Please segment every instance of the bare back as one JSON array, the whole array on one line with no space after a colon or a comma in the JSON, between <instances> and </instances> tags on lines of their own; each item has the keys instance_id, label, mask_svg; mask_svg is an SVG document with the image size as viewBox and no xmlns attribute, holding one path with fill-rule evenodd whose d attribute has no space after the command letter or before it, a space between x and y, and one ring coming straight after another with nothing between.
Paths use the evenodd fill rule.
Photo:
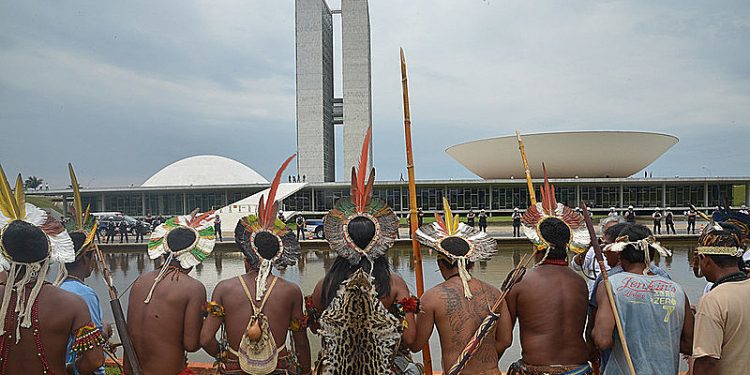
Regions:
<instances>
[{"instance_id":1,"label":"bare back","mask_svg":"<svg viewBox=\"0 0 750 375\"><path fill-rule=\"evenodd\" d=\"M65 361L68 340L78 329L91 322L91 318L85 302L78 296L48 284L44 284L37 299L39 328L41 342L49 369L56 374L65 374ZM15 327L18 323L14 321L6 329L4 344L10 346L9 358L13 358L6 365L6 374L41 374L43 367L35 342L32 329L21 328L21 341L16 345ZM81 354L88 357L91 370L103 364L104 360L101 348L95 348ZM0 290L0 296L4 291L5 285L1 285ZM27 296L30 289L26 289Z\"/></svg>"},{"instance_id":2,"label":"bare back","mask_svg":"<svg viewBox=\"0 0 750 375\"><path fill-rule=\"evenodd\" d=\"M302 293L298 286L275 276L269 275L268 280L269 285L275 277L277 282L269 295L266 303L262 311L267 317L272 334L278 347L284 346L288 330L293 319L302 318L293 316L293 312L298 308L301 313ZM217 286L214 300L219 301L224 306L225 312L224 322L228 340L231 347L236 351L250 320L253 309L238 278L234 277L223 281ZM240 275L244 280L247 287L253 297L257 295L255 279L248 274ZM259 308L262 301L253 299L253 303Z\"/></svg>"},{"instance_id":3,"label":"bare back","mask_svg":"<svg viewBox=\"0 0 750 375\"><path fill-rule=\"evenodd\" d=\"M142 275L135 282L130 293L128 311L128 330L144 374L176 374L182 371L186 365L185 352L194 352L200 348L200 331L203 318L201 307L206 301L205 287L198 281L186 274L175 270L167 274L154 290L153 296L148 305L144 303L155 278L159 274L159 269Z\"/></svg>"},{"instance_id":4,"label":"bare back","mask_svg":"<svg viewBox=\"0 0 750 375\"><path fill-rule=\"evenodd\" d=\"M424 313L418 316L418 337L422 337L423 314L433 317L439 335L442 354L442 367L447 370L452 367L459 355L472 338L477 329L488 315L491 307L500 296L501 292L493 286L474 278L468 282L473 295L471 301L465 298L461 281L459 277L452 277L429 290L422 296L422 302ZM483 341L481 346L461 373L468 374L481 373L498 367L499 356L496 345L496 334L499 327L511 335L510 322L507 311L501 313L501 318L507 322L506 328L501 320L486 337ZM429 330L428 335L432 330L432 323L423 330Z\"/></svg>"},{"instance_id":5,"label":"bare back","mask_svg":"<svg viewBox=\"0 0 750 375\"><path fill-rule=\"evenodd\" d=\"M587 314L588 292L586 282L577 274L566 266L552 265L541 265L528 271L522 280L512 289L508 303L509 310L514 323L517 318L520 325L520 337L524 362L533 365L577 365L585 363L588 359L588 350L583 337Z\"/></svg>"}]
</instances>

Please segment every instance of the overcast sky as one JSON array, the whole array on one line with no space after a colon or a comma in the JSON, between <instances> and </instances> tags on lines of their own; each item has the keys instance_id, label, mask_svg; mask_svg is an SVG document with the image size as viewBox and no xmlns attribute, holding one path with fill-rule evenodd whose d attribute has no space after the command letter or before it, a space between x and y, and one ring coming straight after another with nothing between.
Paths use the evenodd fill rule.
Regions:
<instances>
[{"instance_id":1,"label":"overcast sky","mask_svg":"<svg viewBox=\"0 0 750 375\"><path fill-rule=\"evenodd\" d=\"M648 168L656 176L750 175L750 1L514 1L372 0L370 5L373 61L374 153L379 179L397 179L405 169L398 47L405 47L409 67L416 174L418 178L476 178L443 151L452 144L487 137L509 135L518 127L522 132L605 129L650 130L678 135L680 142ZM70 2L24 0L0 2L0 161L8 174L37 175L56 187L68 186L66 162L73 162L84 187L138 185L161 168L181 158L199 154L217 154L241 161L270 179L280 163L295 150L294 4L293 0Z\"/></svg>"}]
</instances>

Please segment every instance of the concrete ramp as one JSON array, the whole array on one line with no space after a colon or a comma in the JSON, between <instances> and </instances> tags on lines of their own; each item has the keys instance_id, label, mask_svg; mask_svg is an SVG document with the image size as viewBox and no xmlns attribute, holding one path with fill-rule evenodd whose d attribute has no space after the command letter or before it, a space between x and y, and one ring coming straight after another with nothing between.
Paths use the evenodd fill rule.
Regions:
<instances>
[{"instance_id":1,"label":"concrete ramp","mask_svg":"<svg viewBox=\"0 0 750 375\"><path fill-rule=\"evenodd\" d=\"M267 199L270 188L264 190L217 210L217 212L222 221L222 232L226 232L233 231L238 221L244 216L251 214L256 214L261 196L265 196ZM276 200L281 201L305 187L308 183L280 183L276 195Z\"/></svg>"}]
</instances>

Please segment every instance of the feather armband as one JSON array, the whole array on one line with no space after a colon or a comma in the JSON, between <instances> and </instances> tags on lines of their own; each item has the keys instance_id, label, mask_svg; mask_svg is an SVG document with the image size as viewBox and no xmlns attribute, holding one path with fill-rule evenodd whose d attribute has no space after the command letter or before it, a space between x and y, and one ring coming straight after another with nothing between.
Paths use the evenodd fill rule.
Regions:
<instances>
[{"instance_id":1,"label":"feather armband","mask_svg":"<svg viewBox=\"0 0 750 375\"><path fill-rule=\"evenodd\" d=\"M312 296L306 296L305 299L305 313L301 322L304 327L309 327L318 323L320 317L320 313L313 303Z\"/></svg>"},{"instance_id":2,"label":"feather armband","mask_svg":"<svg viewBox=\"0 0 750 375\"><path fill-rule=\"evenodd\" d=\"M95 347L102 347L106 342L106 341L100 329L95 326L91 321L90 323L78 329L74 337L74 341L70 350L73 353L82 353L92 349Z\"/></svg>"},{"instance_id":3,"label":"feather armband","mask_svg":"<svg viewBox=\"0 0 750 375\"><path fill-rule=\"evenodd\" d=\"M410 297L406 297L398 301L397 307L401 309L405 313L419 313L421 310L421 306L420 301L415 295Z\"/></svg>"}]
</instances>

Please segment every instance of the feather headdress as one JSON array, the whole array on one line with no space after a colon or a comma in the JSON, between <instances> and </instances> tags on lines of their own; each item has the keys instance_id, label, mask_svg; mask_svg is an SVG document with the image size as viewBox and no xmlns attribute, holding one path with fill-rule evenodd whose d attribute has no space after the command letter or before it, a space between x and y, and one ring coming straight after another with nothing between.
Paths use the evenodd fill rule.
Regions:
<instances>
[{"instance_id":1,"label":"feather headdress","mask_svg":"<svg viewBox=\"0 0 750 375\"><path fill-rule=\"evenodd\" d=\"M740 257L744 254L748 237L750 230L750 216L743 213L738 212L722 207L721 207L713 213L710 223L704 227L698 241L700 242L695 252L707 255L728 255L736 257ZM730 230L724 227L730 224L736 227L738 230ZM730 246L730 243L735 245Z\"/></svg>"},{"instance_id":2,"label":"feather headdress","mask_svg":"<svg viewBox=\"0 0 750 375\"><path fill-rule=\"evenodd\" d=\"M417 230L416 237L420 243L437 251L440 256L452 263L458 263L459 275L463 284L465 298L471 299L472 295L468 283L471 277L466 267L467 262L473 262L487 260L497 252L497 242L485 232L480 231L459 221L458 215L453 216L448 200L444 196L443 200L445 220L436 212L435 214L436 221L430 224L424 225ZM453 251L447 249L449 242L454 242Z\"/></svg>"},{"instance_id":3,"label":"feather headdress","mask_svg":"<svg viewBox=\"0 0 750 375\"><path fill-rule=\"evenodd\" d=\"M72 225L67 231L83 233L86 239L80 249L75 249L76 253L76 258L83 254L94 250L93 246L91 246L94 242L98 225L96 218L90 215L90 206L87 206L84 212L82 208L83 206L80 191L80 187L75 172L71 163L68 163L69 172L71 184L73 191L73 205L71 211L73 218Z\"/></svg>"},{"instance_id":4,"label":"feather headdress","mask_svg":"<svg viewBox=\"0 0 750 375\"><path fill-rule=\"evenodd\" d=\"M715 222L727 222L736 225L741 231L743 235L742 243L746 242L750 236L750 215L741 212L735 211L725 207L719 207L719 209L714 212L711 219Z\"/></svg>"},{"instance_id":5,"label":"feather headdress","mask_svg":"<svg viewBox=\"0 0 750 375\"><path fill-rule=\"evenodd\" d=\"M651 257L649 249L654 249L662 256L667 257L672 255L672 252L656 241L653 235L647 237L639 240L631 240L629 236L625 235L617 238L615 242L604 247L603 251L622 252L629 246L633 246L636 250L645 253L644 262L646 266L642 274L646 275L650 270Z\"/></svg>"},{"instance_id":6,"label":"feather headdress","mask_svg":"<svg viewBox=\"0 0 750 375\"><path fill-rule=\"evenodd\" d=\"M378 199L372 197L376 169L372 168L367 179L367 167L372 128L368 128L363 144L358 167L352 167L351 195L338 200L324 218L324 232L331 248L341 256L349 260L350 264L358 264L363 256L371 261L383 255L394 244L398 234L399 219L386 203ZM360 248L353 240L348 230L349 223L356 218L365 218L374 224L375 230L374 236L364 248Z\"/></svg>"},{"instance_id":7,"label":"feather headdress","mask_svg":"<svg viewBox=\"0 0 750 375\"><path fill-rule=\"evenodd\" d=\"M283 172L296 156L295 154L287 159L278 170L269 189L267 200L265 196L261 196L256 215L249 215L240 219L235 230L235 238L245 256L259 268L259 274L256 280L256 299L260 302L267 288L266 281L272 266L280 270L295 264L300 252L300 245L295 235L278 216L279 204L275 199ZM256 244L256 239L260 233L270 234L278 243L278 248L274 251L266 251Z\"/></svg>"},{"instance_id":8,"label":"feather headdress","mask_svg":"<svg viewBox=\"0 0 750 375\"><path fill-rule=\"evenodd\" d=\"M28 297L22 292L17 297L15 310L18 314L18 322L16 336L17 342L20 337L20 327L27 328L31 327L31 309L37 298L49 270L50 262L57 262L62 270L58 273L56 283L61 282L65 263L69 263L75 261L75 252L73 243L62 224L46 212L30 203L26 203L22 178L18 175L15 186L15 191L11 189L2 166L0 164L0 263L4 269L8 270L7 285L5 289L0 310L0 321L4 323L13 290L23 290L26 285L34 284ZM6 247L4 237L12 223L21 221L39 228L45 234L49 247L38 254L28 254L32 251L41 251L36 249L10 250ZM3 324L0 335L5 334L5 328ZM30 258L35 260L31 262L21 260ZM28 253L20 255L21 250ZM20 274L24 275L17 280Z\"/></svg>"},{"instance_id":9,"label":"feather headdress","mask_svg":"<svg viewBox=\"0 0 750 375\"><path fill-rule=\"evenodd\" d=\"M189 214L170 218L154 229L149 239L148 248L149 259L156 259L165 255L167 256L160 272L155 279L151 289L144 303L150 303L155 288L165 275L172 260L175 259L179 261L181 267L186 269L198 265L210 255L215 245L214 211L203 213L194 212ZM171 232L179 228L188 230L194 233L194 241L186 247L178 249L170 249L169 244L169 236Z\"/></svg>"},{"instance_id":10,"label":"feather headdress","mask_svg":"<svg viewBox=\"0 0 750 375\"><path fill-rule=\"evenodd\" d=\"M543 163L544 177L544 185L540 187L541 193L541 201L535 205L528 208L521 218L523 223L522 230L527 238L534 244L536 251L545 251L545 259L551 246L549 241L542 234L540 228L541 223L547 220L561 220L570 230L570 236L567 242L568 247L573 251L577 253L581 253L586 251L590 242L590 238L582 215L576 212L570 208L556 201L554 190L554 186L549 183L546 167Z\"/></svg>"}]
</instances>

